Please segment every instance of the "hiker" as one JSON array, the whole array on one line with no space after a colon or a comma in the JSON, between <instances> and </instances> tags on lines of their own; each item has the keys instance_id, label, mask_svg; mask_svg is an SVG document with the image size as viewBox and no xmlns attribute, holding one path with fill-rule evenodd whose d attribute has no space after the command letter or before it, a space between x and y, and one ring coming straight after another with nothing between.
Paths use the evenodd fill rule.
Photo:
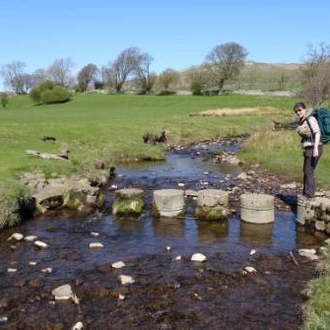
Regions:
<instances>
[{"instance_id":1,"label":"hiker","mask_svg":"<svg viewBox=\"0 0 330 330\"><path fill-rule=\"evenodd\" d=\"M304 161L303 166L303 195L307 198L315 198L316 185L314 173L318 162L322 154L323 149L322 142L320 142L321 135L319 126L317 120L314 116L310 116L311 112L306 106L303 102L299 102L294 105L293 109L298 117L298 124L297 131L301 139L301 146L303 150Z\"/></svg>"}]
</instances>

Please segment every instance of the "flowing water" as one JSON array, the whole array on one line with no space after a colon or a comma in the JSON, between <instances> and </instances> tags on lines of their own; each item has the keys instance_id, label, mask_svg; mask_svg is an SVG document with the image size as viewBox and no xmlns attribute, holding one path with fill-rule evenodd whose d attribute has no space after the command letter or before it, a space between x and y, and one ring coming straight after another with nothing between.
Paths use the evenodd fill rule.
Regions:
<instances>
[{"instance_id":1,"label":"flowing water","mask_svg":"<svg viewBox=\"0 0 330 330\"><path fill-rule=\"evenodd\" d=\"M237 165L215 163L208 156L211 151L237 151L238 145L210 145L206 147L169 153L164 162L143 162L116 168L115 176L106 188L106 206L103 212L98 212L85 218L61 215L44 216L24 222L21 226L0 231L0 276L0 329L70 329L79 319L86 329L220 329L229 327L233 329L297 329L301 321L301 311L297 308L298 292L306 278L312 276L312 267L308 263L299 270L289 260L288 253L302 247L319 247L324 237L306 229L297 227L294 213L275 210L275 222L270 224L258 225L241 222L238 209L227 221L209 222L194 219L195 200L187 198L187 212L184 218L152 218L150 211L153 190L183 187L194 190L209 188L226 189L232 185L232 180L243 170ZM138 187L145 191L145 210L140 218L114 217L111 213L111 204L114 198L114 188ZM54 287L70 283L81 301L78 306L71 302L54 302L51 292ZM45 249L37 248L32 242L7 240L14 232L38 236L39 240L50 245ZM245 266L259 267L262 278L257 275L250 281L241 273ZM129 287L121 285L118 280L118 274L131 275L137 282ZM198 252L207 256L207 262L199 265L190 261L191 255ZM123 261L128 265L120 270L114 270L110 265L117 261ZM103 243L103 248L91 249L89 245L96 242ZM267 308L267 300L270 296L271 302ZM255 249L255 256L249 253ZM119 294L126 299L119 300Z\"/></svg>"}]
</instances>

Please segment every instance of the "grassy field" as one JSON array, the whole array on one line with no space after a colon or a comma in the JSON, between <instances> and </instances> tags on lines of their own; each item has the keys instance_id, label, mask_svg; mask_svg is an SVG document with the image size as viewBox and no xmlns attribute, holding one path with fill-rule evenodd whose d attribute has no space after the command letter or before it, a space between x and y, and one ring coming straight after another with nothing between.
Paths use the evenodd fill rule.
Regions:
<instances>
[{"instance_id":1,"label":"grassy field","mask_svg":"<svg viewBox=\"0 0 330 330\"><path fill-rule=\"evenodd\" d=\"M239 156L250 163L257 163L275 172L286 174L290 180L302 180L302 156L299 144L299 139L295 131L272 131L272 120L288 122L293 119L292 106L298 100L287 97L254 96L250 95L196 96L144 96L130 95L78 94L73 96L72 101L65 104L34 106L27 96L18 96L11 98L8 106L0 111L0 194L11 194L17 187L15 183L19 175L27 171L42 171L51 177L62 174L79 173L87 176L92 174L93 161L102 160L108 165L114 165L124 158L162 158L165 151L164 145L153 146L143 143L142 136L146 133L159 134L162 130L166 130L169 144L176 145L221 137L250 133L251 137L243 146ZM308 308L306 329L326 329L321 326L329 324L328 318L316 318L315 315L322 315L323 311L330 306L329 295L319 305L317 295ZM324 154L317 171L318 186L327 189L330 185L330 177L328 173L330 166L330 156L329 147L325 146ZM70 150L69 161L61 160L48 160L26 154L25 150L34 150L48 153L59 154L63 148ZM41 140L46 136L56 137L56 142ZM200 115L201 111L214 110L212 115ZM329 287L329 275L321 284ZM227 109L224 114L216 115L218 109ZM246 112L247 108L255 108L254 112Z\"/></svg>"},{"instance_id":2,"label":"grassy field","mask_svg":"<svg viewBox=\"0 0 330 330\"><path fill-rule=\"evenodd\" d=\"M11 98L8 106L0 111L0 151L1 155L0 172L0 182L10 178L14 178L26 171L41 170L49 176L79 172L88 176L92 169L92 165L95 160L101 160L108 164L114 164L124 158L162 158L165 150L161 145L153 146L143 143L142 136L146 133L159 134L162 130L166 130L169 144L174 145L183 144L225 136L233 136L245 133L254 133L253 137L245 146L240 156L251 162L260 164L276 172L281 172L296 180L301 180L301 153L298 137L294 131L272 132L272 120L289 121L293 119L292 106L297 100L287 97L278 97L246 95L200 96L183 95L157 96L86 94L75 94L71 102L54 105L35 106L26 95ZM330 186L330 177L327 172L330 164L330 156L326 148L317 172L319 186L326 187ZM46 160L26 154L25 150L34 150L48 153L59 154L63 148L70 150L69 161ZM225 113L218 115L197 115L204 111L226 109ZM41 140L46 136L56 137L56 142ZM243 110L255 108L252 113Z\"/></svg>"},{"instance_id":3,"label":"grassy field","mask_svg":"<svg viewBox=\"0 0 330 330\"><path fill-rule=\"evenodd\" d=\"M272 117L281 118L291 107L292 101L281 98L273 99L254 96L221 96L213 97L169 96L165 97L155 96L115 95L92 94L82 95L76 94L71 102L65 104L36 106L32 104L27 96L22 96L11 98L8 107L0 111L0 150L2 161L0 165L0 179L9 176L14 176L30 169L39 169L49 173L63 173L74 172L88 166L92 160L97 159L112 162L119 158L126 157L139 157L144 156L161 157L163 150L159 147L150 147L142 142L142 135L147 132L158 134L162 130L166 129L170 144L174 144L191 142L229 134L234 135L271 126L270 116L242 116L198 117L189 115L203 110L216 109L224 107L238 109L243 107L266 106L273 106L276 110ZM26 155L27 149L57 154L63 149L70 149L70 162L49 161ZM41 141L44 136L51 136L57 139L55 143Z\"/></svg>"}]
</instances>

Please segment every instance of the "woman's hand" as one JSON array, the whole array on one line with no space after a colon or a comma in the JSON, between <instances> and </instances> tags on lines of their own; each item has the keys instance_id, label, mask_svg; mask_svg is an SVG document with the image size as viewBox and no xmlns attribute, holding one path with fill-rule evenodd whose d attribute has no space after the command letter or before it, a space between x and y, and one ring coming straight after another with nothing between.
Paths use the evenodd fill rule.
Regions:
<instances>
[{"instance_id":1,"label":"woman's hand","mask_svg":"<svg viewBox=\"0 0 330 330\"><path fill-rule=\"evenodd\" d=\"M319 151L318 147L320 142L320 133L315 133L314 138L314 144L313 153L313 157L319 157Z\"/></svg>"}]
</instances>

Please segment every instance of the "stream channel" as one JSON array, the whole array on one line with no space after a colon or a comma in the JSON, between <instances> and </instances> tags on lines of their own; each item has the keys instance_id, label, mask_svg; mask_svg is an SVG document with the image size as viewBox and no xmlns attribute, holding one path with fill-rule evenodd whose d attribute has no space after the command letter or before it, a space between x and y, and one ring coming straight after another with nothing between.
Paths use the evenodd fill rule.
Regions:
<instances>
[{"instance_id":1,"label":"stream channel","mask_svg":"<svg viewBox=\"0 0 330 330\"><path fill-rule=\"evenodd\" d=\"M241 222L238 207L228 220L211 222L194 219L196 202L193 198L187 199L187 211L184 218L153 218L150 213L153 190L157 189L178 188L196 190L206 188L229 189L233 187L238 174L242 172L241 166L214 162L209 155L215 152L235 153L240 148L238 144L218 144L206 143L187 149L178 150L168 153L164 162L143 162L117 167L114 176L106 187L106 206L103 211L81 218L67 214L47 215L26 221L18 227L0 231L0 276L0 329L71 329L80 321L86 329L221 329L299 329L303 321L301 291L314 275L315 263L296 254L299 266L293 263L288 253L303 247L318 247L322 245L324 237L296 226L295 213L275 209L275 221L271 224L257 225ZM116 189L129 187L142 188L145 192L145 210L140 218L116 218L110 212ZM71 300L55 301L51 290L68 283L80 302ZM15 232L25 236L36 235L39 240L50 245L45 249L37 248L32 242L7 240ZM122 274L131 276L135 282L130 285L123 285L117 278ZM201 263L189 260L194 253L203 253L208 260ZM113 268L112 263L123 260L125 267L118 269ZM103 243L103 248L91 249L89 245L94 242ZM256 273L244 273L245 266L255 267Z\"/></svg>"}]
</instances>

